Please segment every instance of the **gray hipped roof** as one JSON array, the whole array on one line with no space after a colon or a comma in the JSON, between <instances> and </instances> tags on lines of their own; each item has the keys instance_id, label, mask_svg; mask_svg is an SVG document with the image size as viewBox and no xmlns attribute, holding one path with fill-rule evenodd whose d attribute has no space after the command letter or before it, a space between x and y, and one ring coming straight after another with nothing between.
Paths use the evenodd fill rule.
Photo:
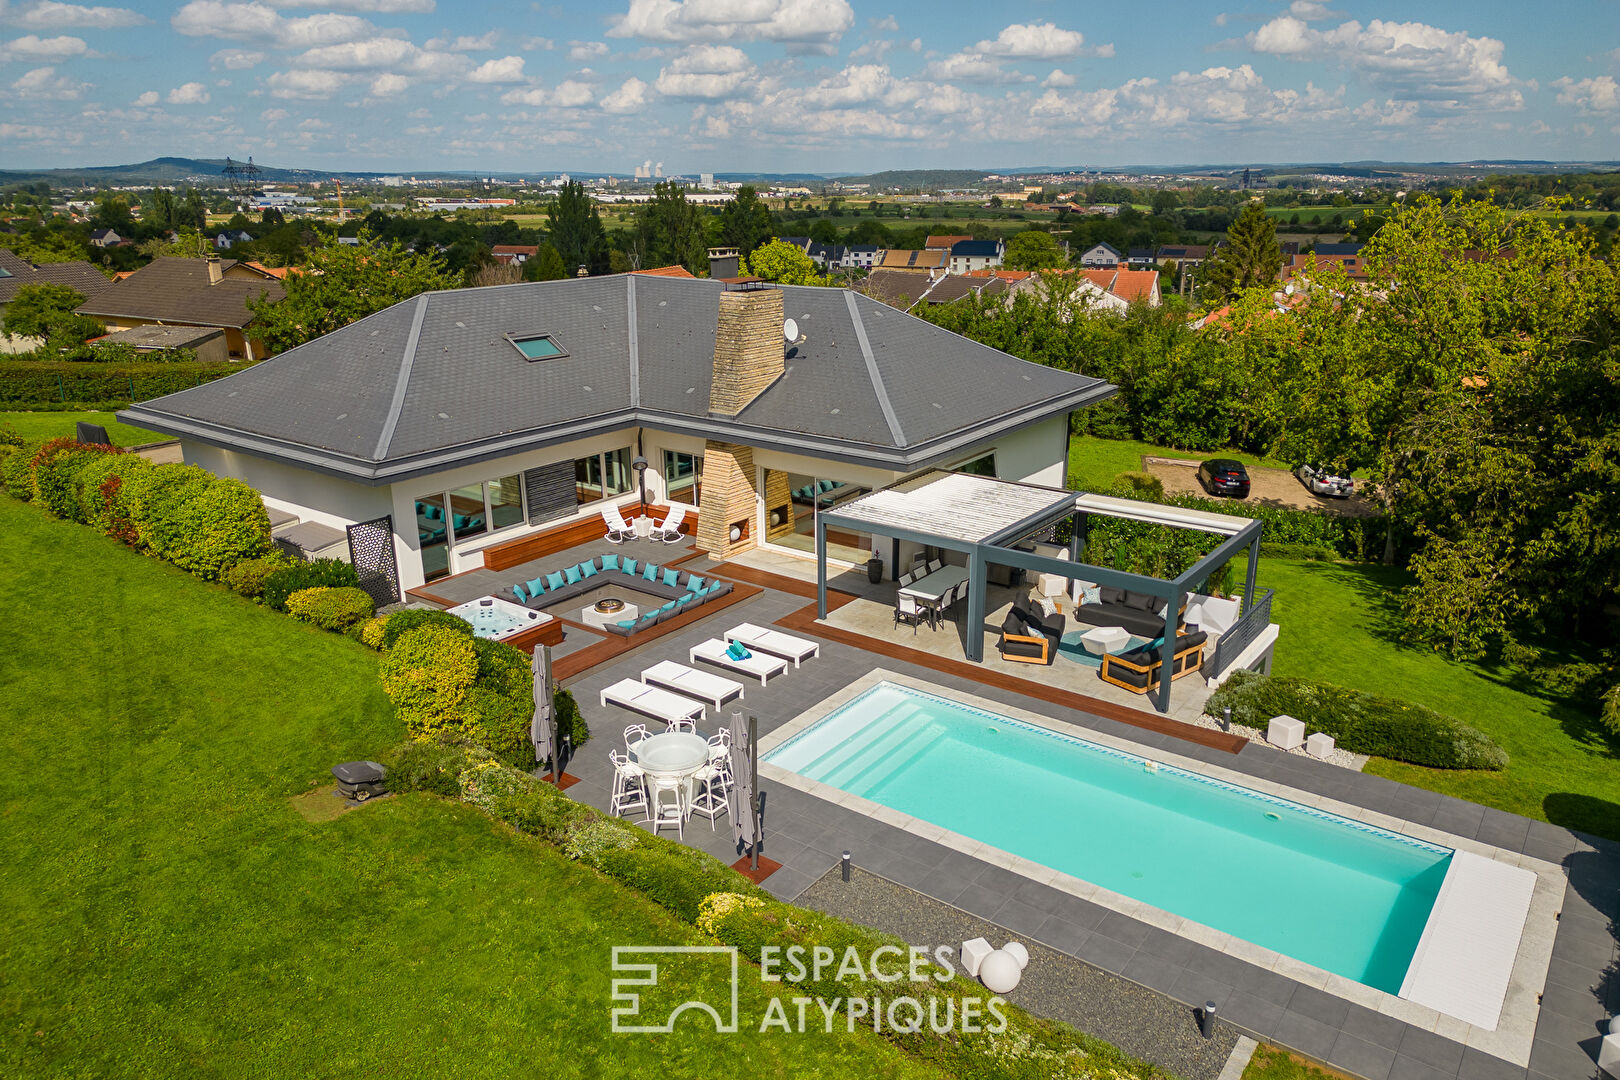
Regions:
<instances>
[{"instance_id":1,"label":"gray hipped roof","mask_svg":"<svg viewBox=\"0 0 1620 1080\"><path fill-rule=\"evenodd\" d=\"M905 469L1107 397L1115 389L1103 381L1025 362L842 289L783 287L785 314L797 322L801 339L787 350L785 373L733 418L709 414L719 281L620 275L425 293L219 381L132 406L119 416L143 427L375 483L386 483L636 424L856 463ZM529 362L509 338L549 334L567 355Z\"/></svg>"}]
</instances>

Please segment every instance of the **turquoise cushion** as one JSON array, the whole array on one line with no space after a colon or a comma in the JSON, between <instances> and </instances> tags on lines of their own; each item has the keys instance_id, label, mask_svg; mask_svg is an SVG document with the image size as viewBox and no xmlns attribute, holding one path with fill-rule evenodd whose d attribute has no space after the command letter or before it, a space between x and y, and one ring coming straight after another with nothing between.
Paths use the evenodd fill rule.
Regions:
<instances>
[{"instance_id":1,"label":"turquoise cushion","mask_svg":"<svg viewBox=\"0 0 1620 1080\"><path fill-rule=\"evenodd\" d=\"M538 577L524 583L525 589L531 597L536 597L542 594L546 589L546 583L542 578Z\"/></svg>"},{"instance_id":2,"label":"turquoise cushion","mask_svg":"<svg viewBox=\"0 0 1620 1080\"><path fill-rule=\"evenodd\" d=\"M545 574L545 582L548 590L554 590L560 588L564 585L565 576L563 572ZM578 581L577 576L574 580Z\"/></svg>"},{"instance_id":3,"label":"turquoise cushion","mask_svg":"<svg viewBox=\"0 0 1620 1080\"><path fill-rule=\"evenodd\" d=\"M650 581L656 581L658 574L659 568L658 564L646 563L642 575L643 579Z\"/></svg>"},{"instance_id":4,"label":"turquoise cushion","mask_svg":"<svg viewBox=\"0 0 1620 1080\"><path fill-rule=\"evenodd\" d=\"M578 568L583 578L588 578L597 574L597 569L594 562L585 562L580 564Z\"/></svg>"},{"instance_id":5,"label":"turquoise cushion","mask_svg":"<svg viewBox=\"0 0 1620 1080\"><path fill-rule=\"evenodd\" d=\"M677 569L664 569L662 575L663 584L673 587L677 587L679 572Z\"/></svg>"},{"instance_id":6,"label":"turquoise cushion","mask_svg":"<svg viewBox=\"0 0 1620 1080\"><path fill-rule=\"evenodd\" d=\"M628 557L624 559L620 568L623 573L634 576L638 567L638 561Z\"/></svg>"},{"instance_id":7,"label":"turquoise cushion","mask_svg":"<svg viewBox=\"0 0 1620 1080\"><path fill-rule=\"evenodd\" d=\"M686 586L689 591L701 595L705 590L705 582L703 578L694 575L689 577Z\"/></svg>"},{"instance_id":8,"label":"turquoise cushion","mask_svg":"<svg viewBox=\"0 0 1620 1080\"><path fill-rule=\"evenodd\" d=\"M665 611L673 609L677 605L678 601L669 601L663 605L657 610L661 611Z\"/></svg>"},{"instance_id":9,"label":"turquoise cushion","mask_svg":"<svg viewBox=\"0 0 1620 1080\"><path fill-rule=\"evenodd\" d=\"M728 656L736 660L744 660L750 658L752 654L739 642L733 641L728 647L726 651Z\"/></svg>"},{"instance_id":10,"label":"turquoise cushion","mask_svg":"<svg viewBox=\"0 0 1620 1080\"><path fill-rule=\"evenodd\" d=\"M634 627L637 621L636 619L629 619L631 620L618 621L615 625L623 629L630 629Z\"/></svg>"},{"instance_id":11,"label":"turquoise cushion","mask_svg":"<svg viewBox=\"0 0 1620 1080\"><path fill-rule=\"evenodd\" d=\"M521 584L516 584L512 586L512 590L519 603L527 603L529 598Z\"/></svg>"},{"instance_id":12,"label":"turquoise cushion","mask_svg":"<svg viewBox=\"0 0 1620 1080\"><path fill-rule=\"evenodd\" d=\"M619 556L611 554L601 557L602 571L613 570L619 569Z\"/></svg>"}]
</instances>

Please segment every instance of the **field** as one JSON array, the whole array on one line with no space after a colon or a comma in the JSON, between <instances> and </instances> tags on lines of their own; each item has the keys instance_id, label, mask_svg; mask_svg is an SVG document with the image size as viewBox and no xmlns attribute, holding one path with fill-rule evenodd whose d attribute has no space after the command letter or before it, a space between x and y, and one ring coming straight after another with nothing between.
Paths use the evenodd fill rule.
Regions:
<instances>
[{"instance_id":1,"label":"field","mask_svg":"<svg viewBox=\"0 0 1620 1080\"><path fill-rule=\"evenodd\" d=\"M0 428L9 428L28 440L41 440L58 437L74 437L76 422L81 420L103 425L114 445L129 446L163 440L167 436L119 423L112 412L30 411L26 412L0 412Z\"/></svg>"}]
</instances>

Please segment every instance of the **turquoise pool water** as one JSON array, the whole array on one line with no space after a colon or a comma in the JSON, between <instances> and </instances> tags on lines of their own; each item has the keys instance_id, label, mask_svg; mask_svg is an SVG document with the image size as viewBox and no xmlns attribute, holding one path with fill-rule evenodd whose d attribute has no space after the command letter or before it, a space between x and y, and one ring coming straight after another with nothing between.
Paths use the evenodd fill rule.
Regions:
<instances>
[{"instance_id":1,"label":"turquoise pool water","mask_svg":"<svg viewBox=\"0 0 1620 1080\"><path fill-rule=\"evenodd\" d=\"M1398 992L1451 860L1451 851L1301 805L1130 755L891 683L881 683L765 755L768 762L1146 903L1387 992Z\"/></svg>"}]
</instances>

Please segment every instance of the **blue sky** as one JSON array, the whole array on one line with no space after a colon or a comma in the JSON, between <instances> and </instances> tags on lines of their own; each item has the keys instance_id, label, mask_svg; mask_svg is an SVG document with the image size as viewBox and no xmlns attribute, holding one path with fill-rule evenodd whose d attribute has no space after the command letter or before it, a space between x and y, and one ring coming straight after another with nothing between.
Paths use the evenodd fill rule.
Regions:
<instances>
[{"instance_id":1,"label":"blue sky","mask_svg":"<svg viewBox=\"0 0 1620 1080\"><path fill-rule=\"evenodd\" d=\"M0 162L9 167L117 164L163 155L255 157L261 164L359 170L486 169L627 173L647 159L671 171L869 171L878 169L1312 160L1620 157L1620 6L1613 0L1574 0L1558 4L1287 0L1101 5L1048 2L868 2L864 0L625 0L572 4L434 0L195 0L115 6L46 0L0 0Z\"/></svg>"}]
</instances>

